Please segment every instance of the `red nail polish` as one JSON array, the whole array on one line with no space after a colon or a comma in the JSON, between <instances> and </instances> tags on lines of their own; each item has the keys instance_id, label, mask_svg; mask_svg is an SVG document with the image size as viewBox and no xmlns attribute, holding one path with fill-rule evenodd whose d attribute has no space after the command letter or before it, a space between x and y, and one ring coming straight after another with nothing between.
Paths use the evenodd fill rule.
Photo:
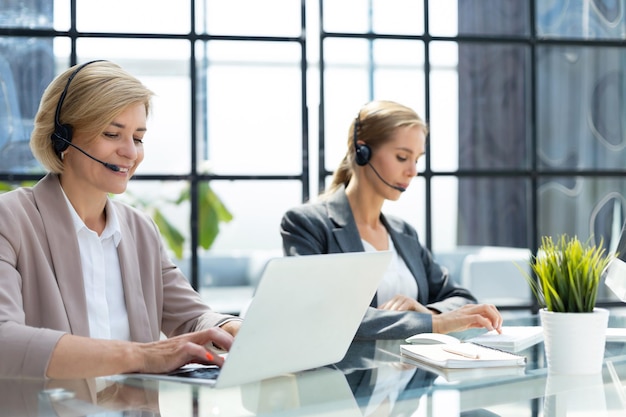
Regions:
<instances>
[{"instance_id":1,"label":"red nail polish","mask_svg":"<svg viewBox=\"0 0 626 417\"><path fill-rule=\"evenodd\" d=\"M213 355L209 352L206 352L206 356L207 360L211 361L215 360L214 359Z\"/></svg>"}]
</instances>

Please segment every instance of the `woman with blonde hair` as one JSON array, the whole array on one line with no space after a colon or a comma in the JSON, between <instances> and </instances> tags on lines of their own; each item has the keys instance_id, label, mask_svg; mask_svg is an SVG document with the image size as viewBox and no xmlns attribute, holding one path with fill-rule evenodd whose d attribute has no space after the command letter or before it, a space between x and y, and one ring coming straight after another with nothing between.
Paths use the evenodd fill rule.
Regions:
<instances>
[{"instance_id":1,"label":"woman with blonde hair","mask_svg":"<svg viewBox=\"0 0 626 417\"><path fill-rule=\"evenodd\" d=\"M168 372L190 362L223 364L223 359L212 350L213 345L229 350L240 323L237 318L211 311L168 257L156 224L145 214L108 197L123 192L144 157L143 145L152 92L137 79L115 64L107 61L93 61L69 69L54 79L42 97L31 140L31 148L36 158L49 172L33 187L25 187L0 195L0 368L0 377L85 378L132 372L155 373Z\"/></svg>"},{"instance_id":2,"label":"woman with blonde hair","mask_svg":"<svg viewBox=\"0 0 626 417\"><path fill-rule=\"evenodd\" d=\"M360 110L350 126L346 154L334 174L332 184L317 202L303 204L286 212L281 222L281 233L284 252L287 256L331 253L388 250L393 251L393 259L355 337L362 339L402 339L417 333L427 332L446 333L473 328L483 328L500 331L503 318L493 305L479 304L469 291L454 284L445 270L433 261L431 254L419 241L416 230L402 219L381 213L384 200L397 200L409 186L411 181L417 175L416 162L425 153L427 125L412 109L393 101L374 101L367 104Z\"/></svg>"}]
</instances>

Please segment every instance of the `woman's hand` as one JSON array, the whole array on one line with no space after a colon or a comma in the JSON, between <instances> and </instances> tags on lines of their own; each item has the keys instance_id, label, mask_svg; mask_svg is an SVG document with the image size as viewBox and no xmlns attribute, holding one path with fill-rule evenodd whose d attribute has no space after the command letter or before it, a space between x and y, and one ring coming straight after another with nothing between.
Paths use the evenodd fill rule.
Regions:
<instances>
[{"instance_id":1,"label":"woman's hand","mask_svg":"<svg viewBox=\"0 0 626 417\"><path fill-rule=\"evenodd\" d=\"M485 328L490 331L495 330L500 334L503 319L496 307L490 304L467 304L459 309L439 314L433 315L432 324L433 332L438 333L448 333L456 331L460 331L472 328Z\"/></svg>"},{"instance_id":2,"label":"woman's hand","mask_svg":"<svg viewBox=\"0 0 626 417\"><path fill-rule=\"evenodd\" d=\"M98 339L68 334L63 335L58 341L49 363L46 375L50 379L86 378L127 373L164 373L169 372L189 363L212 364L221 366L225 360L214 351L216 346L224 350L230 350L234 337L219 326L203 330L153 342L145 343Z\"/></svg>"},{"instance_id":3,"label":"woman's hand","mask_svg":"<svg viewBox=\"0 0 626 417\"><path fill-rule=\"evenodd\" d=\"M396 295L391 299L379 306L378 308L382 310L405 311L414 311L418 312L423 313L433 314L434 312L421 304L414 299L403 295Z\"/></svg>"},{"instance_id":4,"label":"woman's hand","mask_svg":"<svg viewBox=\"0 0 626 417\"><path fill-rule=\"evenodd\" d=\"M134 371L142 373L163 373L172 371L188 363L213 364L220 366L224 363L224 359L212 350L212 346L218 346L222 349L229 350L234 339L232 335L222 328L216 327L186 334L150 343L135 344L136 351L139 358L137 362L140 366Z\"/></svg>"}]
</instances>

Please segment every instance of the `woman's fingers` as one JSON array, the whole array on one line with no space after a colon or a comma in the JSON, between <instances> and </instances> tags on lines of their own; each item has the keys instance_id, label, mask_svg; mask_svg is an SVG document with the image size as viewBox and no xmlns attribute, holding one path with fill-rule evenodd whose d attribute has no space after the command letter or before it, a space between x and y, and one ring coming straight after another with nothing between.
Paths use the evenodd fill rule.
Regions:
<instances>
[{"instance_id":1,"label":"woman's fingers","mask_svg":"<svg viewBox=\"0 0 626 417\"><path fill-rule=\"evenodd\" d=\"M139 345L143 365L138 372L153 373L169 372L189 363L197 363L223 365L224 359L213 348L217 347L224 350L229 350L232 345L233 337L223 329L215 327L162 340L155 342Z\"/></svg>"},{"instance_id":2,"label":"woman's fingers","mask_svg":"<svg viewBox=\"0 0 626 417\"><path fill-rule=\"evenodd\" d=\"M502 325L502 316L494 305L486 304L468 304L458 309L437 315L433 316L433 331L439 333L446 333L465 330L471 328L485 328L489 330L494 330L500 333Z\"/></svg>"}]
</instances>

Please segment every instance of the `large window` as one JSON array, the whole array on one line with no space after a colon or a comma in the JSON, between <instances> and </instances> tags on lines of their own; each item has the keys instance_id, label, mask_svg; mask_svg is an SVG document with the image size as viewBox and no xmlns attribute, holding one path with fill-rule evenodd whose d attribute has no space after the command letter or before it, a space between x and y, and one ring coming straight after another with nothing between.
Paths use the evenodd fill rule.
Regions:
<instances>
[{"instance_id":1,"label":"large window","mask_svg":"<svg viewBox=\"0 0 626 417\"><path fill-rule=\"evenodd\" d=\"M38 179L43 173L29 153L28 138L41 93L51 79L72 64L100 58L118 62L157 93L146 139L146 157L124 198L149 209L157 208L185 238L180 263L196 287L214 284L202 266L207 253L280 252L279 220L287 208L316 197L345 153L349 125L361 106L370 99L392 99L411 106L430 123L428 155L420 162L418 177L399 201L385 206L385 211L401 215L417 228L422 240L436 255L465 247L488 245L536 249L542 235L575 234L584 239L603 240L609 249L615 247L624 218L626 187L623 165L626 84L625 1L431 0L184 0L180 1L148 0L94 2L90 0L6 0L0 7L0 180L11 183ZM197 226L207 183L234 218L221 226L210 251L197 246L202 239ZM602 301L611 302L611 295L603 292Z\"/></svg>"}]
</instances>

